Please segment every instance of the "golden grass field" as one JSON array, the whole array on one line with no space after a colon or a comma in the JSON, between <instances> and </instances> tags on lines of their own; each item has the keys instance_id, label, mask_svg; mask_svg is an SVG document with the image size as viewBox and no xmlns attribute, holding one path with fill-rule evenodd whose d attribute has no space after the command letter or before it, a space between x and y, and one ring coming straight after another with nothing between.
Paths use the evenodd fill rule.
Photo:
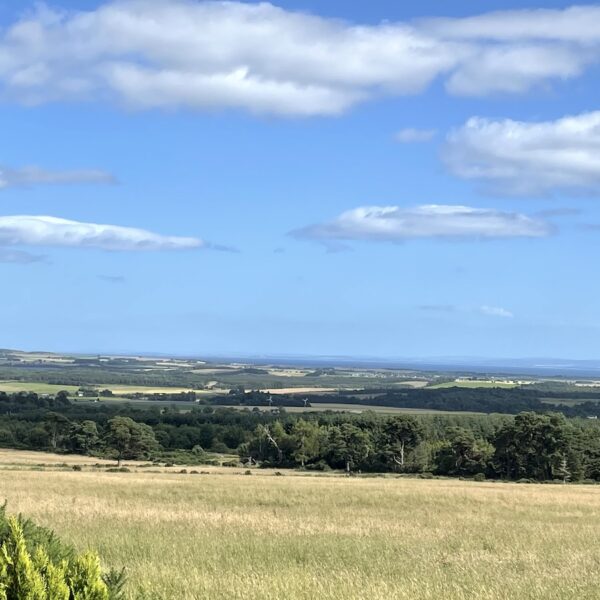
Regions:
<instances>
[{"instance_id":1,"label":"golden grass field","mask_svg":"<svg viewBox=\"0 0 600 600\"><path fill-rule=\"evenodd\" d=\"M15 452L1 455L0 495L8 499L10 511L19 511L56 530L63 538L81 547L96 547L106 565L125 565L130 577L130 591L141 590L145 598L230 600L309 599L357 600L588 599L600 599L600 486L526 485L435 480L291 475L255 470L250 477L237 470L215 469L204 475L155 473L141 470L130 473L5 470L19 459L24 464L53 463L34 452L30 458Z\"/></svg>"}]
</instances>

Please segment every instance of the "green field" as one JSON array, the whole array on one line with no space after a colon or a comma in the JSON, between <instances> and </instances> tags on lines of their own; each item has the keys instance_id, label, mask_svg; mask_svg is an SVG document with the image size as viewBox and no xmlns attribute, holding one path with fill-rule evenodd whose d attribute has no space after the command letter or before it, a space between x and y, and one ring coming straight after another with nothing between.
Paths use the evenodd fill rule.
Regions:
<instances>
[{"instance_id":1,"label":"green field","mask_svg":"<svg viewBox=\"0 0 600 600\"><path fill-rule=\"evenodd\" d=\"M315 476L254 470L250 477L237 470L214 470L202 475L138 472L126 473L0 470L0 488L11 509L54 528L63 538L81 548L96 547L106 565L127 567L130 599L138 589L151 599L270 600L396 600L590 600L599 598L600 486L530 485L396 478ZM31 460L45 462L38 454Z\"/></svg>"},{"instance_id":2,"label":"green field","mask_svg":"<svg viewBox=\"0 0 600 600\"><path fill-rule=\"evenodd\" d=\"M445 382L428 386L428 389L436 389L457 387L466 388L511 388L518 387L518 384L497 381L475 380L466 380L462 381Z\"/></svg>"}]
</instances>

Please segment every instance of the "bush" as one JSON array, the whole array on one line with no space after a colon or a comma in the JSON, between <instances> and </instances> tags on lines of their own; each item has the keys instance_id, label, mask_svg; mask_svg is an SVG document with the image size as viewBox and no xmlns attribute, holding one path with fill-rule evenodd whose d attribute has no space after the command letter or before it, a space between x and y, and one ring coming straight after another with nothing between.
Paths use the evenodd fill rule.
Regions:
<instances>
[{"instance_id":1,"label":"bush","mask_svg":"<svg viewBox=\"0 0 600 600\"><path fill-rule=\"evenodd\" d=\"M215 453L222 454L227 454L232 452L232 450L226 446L223 442L219 441L215 441L211 447L211 451Z\"/></svg>"},{"instance_id":2,"label":"bush","mask_svg":"<svg viewBox=\"0 0 600 600\"><path fill-rule=\"evenodd\" d=\"M478 473L474 475L473 480L477 482L482 482L486 480L486 477L484 473Z\"/></svg>"},{"instance_id":3,"label":"bush","mask_svg":"<svg viewBox=\"0 0 600 600\"><path fill-rule=\"evenodd\" d=\"M83 466L75 464L77 465L73 465L72 468L73 471L82 471L82 467Z\"/></svg>"},{"instance_id":4,"label":"bush","mask_svg":"<svg viewBox=\"0 0 600 600\"><path fill-rule=\"evenodd\" d=\"M30 520L19 517L7 517L4 504L0 509L0 598L10 600L68 600L72 599L99 600L119 600L124 598L125 577L123 572L113 571L103 575L100 568L99 557L91 551L77 556L73 548L61 542L52 531L33 524Z\"/></svg>"},{"instance_id":5,"label":"bush","mask_svg":"<svg viewBox=\"0 0 600 600\"><path fill-rule=\"evenodd\" d=\"M106 468L106 472L111 473L129 473L132 471L127 467L112 467L107 469Z\"/></svg>"},{"instance_id":6,"label":"bush","mask_svg":"<svg viewBox=\"0 0 600 600\"><path fill-rule=\"evenodd\" d=\"M323 460L318 461L318 462L305 465L305 469L307 470L322 471L330 471L332 470L328 463Z\"/></svg>"}]
</instances>

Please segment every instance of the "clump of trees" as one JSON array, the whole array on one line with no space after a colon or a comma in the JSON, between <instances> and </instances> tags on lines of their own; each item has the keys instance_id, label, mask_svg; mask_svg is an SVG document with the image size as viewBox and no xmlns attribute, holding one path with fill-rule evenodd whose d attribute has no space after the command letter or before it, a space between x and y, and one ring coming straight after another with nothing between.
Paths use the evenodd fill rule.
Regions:
<instances>
[{"instance_id":1,"label":"clump of trees","mask_svg":"<svg viewBox=\"0 0 600 600\"><path fill-rule=\"evenodd\" d=\"M260 425L254 431L251 439L240 446L239 453L242 460L270 466L300 467L310 469L334 468L355 471L429 472L446 476L492 478L516 480L520 479L574 481L588 479L600 480L600 429L596 426L583 427L559 414L523 413L505 421L486 436L464 426L449 425L440 437L432 434L419 418L411 416L400 416L329 425L298 419L286 426L279 420L269 426Z\"/></svg>"},{"instance_id":2,"label":"clump of trees","mask_svg":"<svg viewBox=\"0 0 600 600\"><path fill-rule=\"evenodd\" d=\"M356 471L436 474L446 476L487 478L576 481L584 479L600 481L600 420L573 418L554 412L523 412L515 416L495 414L485 415L445 414L386 416L367 411L359 415L339 412L289 413L282 406L266 412L255 408L229 408L195 405L183 413L178 407L71 402L67 396L39 397L34 394L0 394L0 446L104 456L122 460L163 458L170 461L197 464L210 459L206 452L238 454L241 461L255 465L325 470L340 469L351 473Z\"/></svg>"},{"instance_id":3,"label":"clump of trees","mask_svg":"<svg viewBox=\"0 0 600 600\"><path fill-rule=\"evenodd\" d=\"M132 460L151 457L159 448L154 432L151 427L145 424L135 422L132 418L120 416L109 420L107 426L105 434L103 438L104 445L108 453L117 459L119 467L123 459Z\"/></svg>"}]
</instances>

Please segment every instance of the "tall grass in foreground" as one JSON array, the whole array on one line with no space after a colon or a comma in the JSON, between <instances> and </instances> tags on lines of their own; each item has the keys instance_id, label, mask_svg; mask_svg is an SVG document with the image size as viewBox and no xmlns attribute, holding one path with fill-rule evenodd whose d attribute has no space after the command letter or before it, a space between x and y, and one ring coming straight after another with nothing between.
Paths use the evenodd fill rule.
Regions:
<instances>
[{"instance_id":1,"label":"tall grass in foreground","mask_svg":"<svg viewBox=\"0 0 600 600\"><path fill-rule=\"evenodd\" d=\"M130 595L140 589L146 598L227 600L308 599L324 598L333 600L454 599L596 599L600 597L600 486L525 485L373 478L274 477L272 473L187 475L141 473L119 474L71 472L0 471L0 496L8 498L10 511L21 511L82 549L96 548L106 566L127 566Z\"/></svg>"}]
</instances>

